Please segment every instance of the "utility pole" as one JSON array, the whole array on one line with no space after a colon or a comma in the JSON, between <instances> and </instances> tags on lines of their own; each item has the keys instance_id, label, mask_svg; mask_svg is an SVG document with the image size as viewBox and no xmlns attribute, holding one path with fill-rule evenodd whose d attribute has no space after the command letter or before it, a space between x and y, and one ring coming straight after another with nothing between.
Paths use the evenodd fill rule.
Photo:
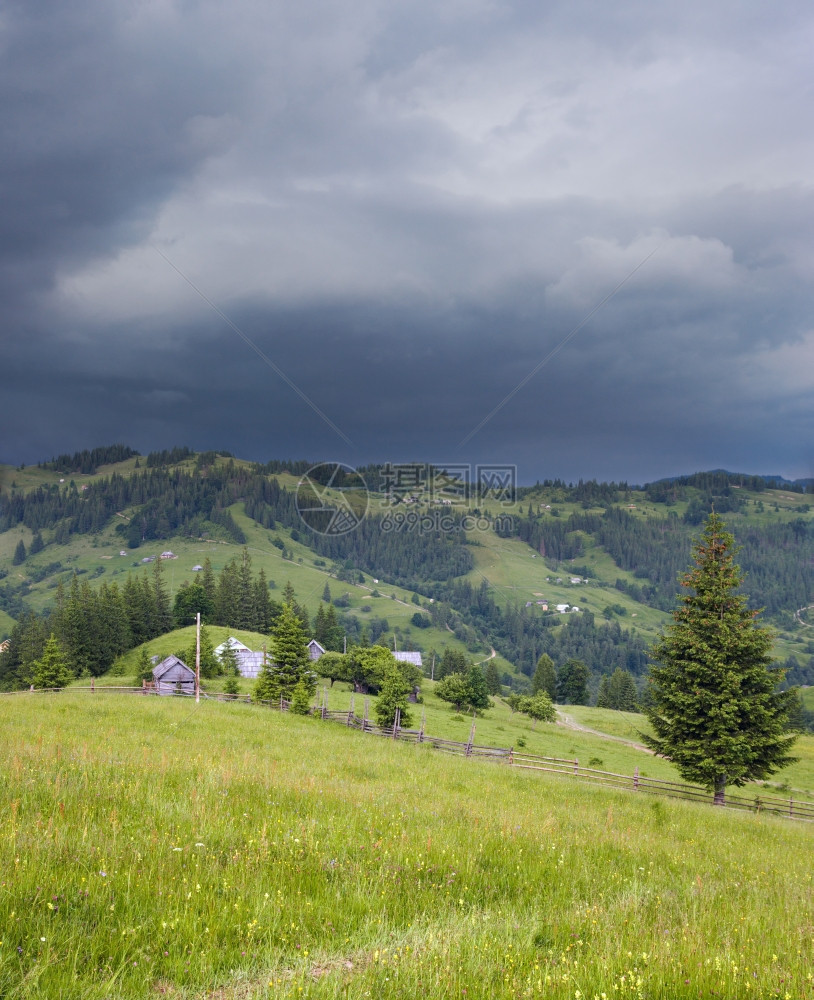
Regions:
<instances>
[{"instance_id":1,"label":"utility pole","mask_svg":"<svg viewBox=\"0 0 814 1000\"><path fill-rule=\"evenodd\" d=\"M196 695L195 699L198 704L200 700L200 634L201 620L200 611L196 615L196 663L195 674L196 678L195 689Z\"/></svg>"}]
</instances>

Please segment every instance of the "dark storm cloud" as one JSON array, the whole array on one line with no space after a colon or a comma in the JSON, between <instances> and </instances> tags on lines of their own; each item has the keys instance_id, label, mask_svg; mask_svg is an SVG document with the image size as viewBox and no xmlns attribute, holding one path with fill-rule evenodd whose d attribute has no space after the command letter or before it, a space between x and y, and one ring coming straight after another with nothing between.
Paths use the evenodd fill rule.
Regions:
<instances>
[{"instance_id":1,"label":"dark storm cloud","mask_svg":"<svg viewBox=\"0 0 814 1000\"><path fill-rule=\"evenodd\" d=\"M811 322L811 13L804 5L653 4L595 5L468 2L238 3L228 8L158 1L139 3L10 4L0 20L2 111L0 274L4 346L3 438L5 460L28 460L117 438L146 449L183 442L263 458L290 454L365 460L516 461L525 480L551 475L645 479L707 466L811 475L814 333ZM202 295L222 309L353 442L352 449L208 306ZM459 444L622 281L624 285L467 444Z\"/></svg>"}]
</instances>

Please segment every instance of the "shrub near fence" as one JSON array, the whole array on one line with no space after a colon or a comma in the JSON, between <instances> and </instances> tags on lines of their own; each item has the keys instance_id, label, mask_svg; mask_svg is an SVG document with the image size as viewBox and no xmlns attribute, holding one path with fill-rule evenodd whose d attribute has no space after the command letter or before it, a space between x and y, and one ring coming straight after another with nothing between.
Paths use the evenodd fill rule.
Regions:
<instances>
[{"instance_id":1,"label":"shrub near fence","mask_svg":"<svg viewBox=\"0 0 814 1000\"><path fill-rule=\"evenodd\" d=\"M353 700L348 710L328 710L326 703L311 709L311 714L327 721L334 721L363 732L405 742L427 745L442 752L460 756L497 760L510 766L555 774L622 789L712 804L711 794L699 786L641 776L637 768L633 775L623 775L580 765L578 760L545 757L510 748L480 746L474 743L475 726L474 721L467 743L431 736L425 733L423 723L419 730L401 728L398 709L393 727L383 728L371 722L367 716L367 701L363 718L356 715ZM725 807L759 813L768 813L801 821L814 822L814 802L769 796L749 797L727 793ZM71 692L154 695L158 693L147 688L94 686L92 682L89 687L70 687ZM222 693L202 694L206 700L251 702L249 697ZM258 703L279 711L290 711L290 701L282 698L275 702L265 701ZM29 691L13 692L11 696L18 695L55 693L62 689L33 689ZM169 696L190 698L195 695L180 692Z\"/></svg>"}]
</instances>

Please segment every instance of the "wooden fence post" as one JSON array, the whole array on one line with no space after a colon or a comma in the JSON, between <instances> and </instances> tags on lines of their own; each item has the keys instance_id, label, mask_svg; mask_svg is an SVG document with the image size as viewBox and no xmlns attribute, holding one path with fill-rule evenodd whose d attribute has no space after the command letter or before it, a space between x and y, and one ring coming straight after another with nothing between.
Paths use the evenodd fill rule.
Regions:
<instances>
[{"instance_id":1,"label":"wooden fence post","mask_svg":"<svg viewBox=\"0 0 814 1000\"><path fill-rule=\"evenodd\" d=\"M426 717L426 707L422 711L422 719L419 733L418 742L422 744L424 740L424 736Z\"/></svg>"},{"instance_id":2,"label":"wooden fence post","mask_svg":"<svg viewBox=\"0 0 814 1000\"><path fill-rule=\"evenodd\" d=\"M355 713L355 696L352 692L350 703L346 725L351 726Z\"/></svg>"},{"instance_id":3,"label":"wooden fence post","mask_svg":"<svg viewBox=\"0 0 814 1000\"><path fill-rule=\"evenodd\" d=\"M638 790L639 786L639 770L637 766L634 771L633 784L634 790Z\"/></svg>"},{"instance_id":4,"label":"wooden fence post","mask_svg":"<svg viewBox=\"0 0 814 1000\"><path fill-rule=\"evenodd\" d=\"M471 756L472 748L474 742L475 730L475 724L473 720L468 742L466 746L466 755L467 757Z\"/></svg>"},{"instance_id":5,"label":"wooden fence post","mask_svg":"<svg viewBox=\"0 0 814 1000\"><path fill-rule=\"evenodd\" d=\"M793 798L790 798L789 805L789 817L793 817L794 813L793 808L793 802L794 802Z\"/></svg>"},{"instance_id":6,"label":"wooden fence post","mask_svg":"<svg viewBox=\"0 0 814 1000\"><path fill-rule=\"evenodd\" d=\"M95 689L94 680L95 680L92 676L91 681L91 686L90 684L92 694L95 693Z\"/></svg>"},{"instance_id":7,"label":"wooden fence post","mask_svg":"<svg viewBox=\"0 0 814 1000\"><path fill-rule=\"evenodd\" d=\"M579 769L578 761L576 758L574 761L574 770L573 772L576 776L578 773L578 767Z\"/></svg>"},{"instance_id":8,"label":"wooden fence post","mask_svg":"<svg viewBox=\"0 0 814 1000\"><path fill-rule=\"evenodd\" d=\"M392 738L397 739L398 735L400 720L400 709L398 706L395 711L394 718Z\"/></svg>"}]
</instances>

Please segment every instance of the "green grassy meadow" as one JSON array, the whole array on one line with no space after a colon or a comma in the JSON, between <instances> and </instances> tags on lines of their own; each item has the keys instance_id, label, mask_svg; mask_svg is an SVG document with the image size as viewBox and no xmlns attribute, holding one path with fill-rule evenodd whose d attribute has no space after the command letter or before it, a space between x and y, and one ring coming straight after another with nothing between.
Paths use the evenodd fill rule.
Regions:
<instances>
[{"instance_id":1,"label":"green grassy meadow","mask_svg":"<svg viewBox=\"0 0 814 1000\"><path fill-rule=\"evenodd\" d=\"M0 802L0 996L12 1000L39 997L92 1000L157 997L188 998L568 998L803 997L812 995L814 920L811 862L814 826L594 787L367 736L336 725L247 705L67 692L54 696L7 695L0 716Z\"/></svg>"}]
</instances>

